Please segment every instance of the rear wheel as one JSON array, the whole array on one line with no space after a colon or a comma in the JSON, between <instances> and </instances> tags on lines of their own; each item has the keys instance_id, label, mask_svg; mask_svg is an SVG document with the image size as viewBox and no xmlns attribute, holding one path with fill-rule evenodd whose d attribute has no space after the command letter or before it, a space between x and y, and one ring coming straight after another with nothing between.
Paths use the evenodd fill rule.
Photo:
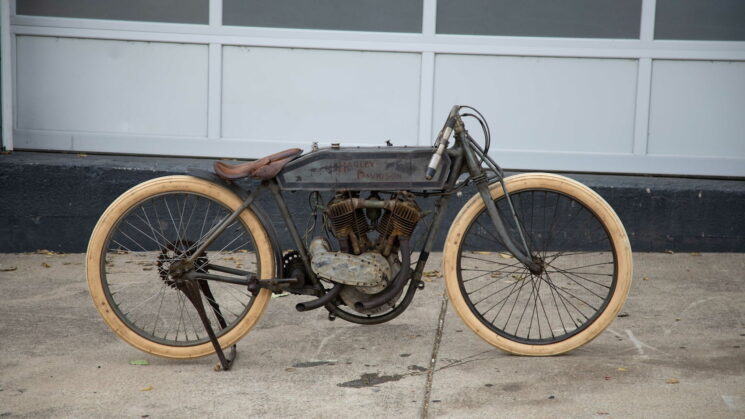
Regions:
<instances>
[{"instance_id":1,"label":"rear wheel","mask_svg":"<svg viewBox=\"0 0 745 419\"><path fill-rule=\"evenodd\" d=\"M446 285L454 308L467 325L487 342L508 352L524 355L555 355L578 347L598 336L614 319L625 301L631 281L632 265L631 251L624 228L614 211L602 198L586 186L565 177L549 174L534 173L515 176L504 180L524 231L526 240L533 251L532 258L541 265L540 271L531 272L512 256L501 242L479 195L472 198L459 213L450 230L444 251L444 268ZM511 236L516 243L521 243L508 203L500 184L493 184L490 192Z\"/></svg>"},{"instance_id":2,"label":"rear wheel","mask_svg":"<svg viewBox=\"0 0 745 419\"><path fill-rule=\"evenodd\" d=\"M105 211L95 228L89 243L86 268L90 293L101 316L118 336L136 348L155 355L172 358L191 358L209 355L214 351L195 308L177 284L178 271L183 261L190 257L212 229L242 204L241 199L225 188L207 181L188 176L170 176L152 180L136 186L123 194ZM271 278L275 270L271 244L266 231L252 211L246 209L207 249L196 261L196 271L210 272L214 265L256 273L258 278ZM270 292L264 289L254 296L244 286L200 280L201 297L210 323L223 348L234 344L254 326L270 299Z\"/></svg>"}]
</instances>

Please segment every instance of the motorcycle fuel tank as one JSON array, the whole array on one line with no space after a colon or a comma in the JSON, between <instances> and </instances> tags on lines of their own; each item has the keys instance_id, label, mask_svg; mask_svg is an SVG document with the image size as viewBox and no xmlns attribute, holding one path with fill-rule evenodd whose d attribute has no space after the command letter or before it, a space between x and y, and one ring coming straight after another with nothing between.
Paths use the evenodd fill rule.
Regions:
<instances>
[{"instance_id":1,"label":"motorcycle fuel tank","mask_svg":"<svg viewBox=\"0 0 745 419\"><path fill-rule=\"evenodd\" d=\"M277 176L277 181L283 190L377 190L381 191L398 190L438 190L443 188L450 168L450 160L447 153L443 154L439 169L435 177L429 181L425 179L426 169L433 152L432 147L359 147L335 148L331 147L311 152L287 164Z\"/></svg>"}]
</instances>

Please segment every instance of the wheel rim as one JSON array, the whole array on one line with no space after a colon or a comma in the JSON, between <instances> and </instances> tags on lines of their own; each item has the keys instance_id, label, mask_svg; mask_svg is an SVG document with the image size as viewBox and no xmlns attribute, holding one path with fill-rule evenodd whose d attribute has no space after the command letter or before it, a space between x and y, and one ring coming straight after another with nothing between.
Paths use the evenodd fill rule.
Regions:
<instances>
[{"instance_id":1,"label":"wheel rim","mask_svg":"<svg viewBox=\"0 0 745 419\"><path fill-rule=\"evenodd\" d=\"M103 291L110 306L119 319L130 329L147 340L170 346L196 346L210 341L193 305L174 283L173 269L199 246L212 229L233 212L221 203L203 194L179 191L159 194L137 203L116 221L103 246L100 265ZM197 259L196 270L208 272L211 264L260 273L260 262L253 237L239 216L207 249L204 255ZM212 299L200 292L208 319L218 338L227 333L244 318L251 308L254 298L244 287L209 281L208 286ZM223 319L219 318L212 304L217 304Z\"/></svg>"},{"instance_id":2,"label":"wheel rim","mask_svg":"<svg viewBox=\"0 0 745 419\"><path fill-rule=\"evenodd\" d=\"M541 273L532 273L509 254L498 238L490 219L483 209L466 229L458 251L457 265L458 281L461 293L469 310L490 330L509 340L530 345L548 345L569 339L589 327L605 310L614 293L618 276L617 252L610 234L598 215L580 201L564 193L547 189L529 189L509 193L524 229L526 240L534 251L533 258L544 266ZM509 234L517 244L521 243L507 202L502 195L495 201Z\"/></svg>"}]
</instances>

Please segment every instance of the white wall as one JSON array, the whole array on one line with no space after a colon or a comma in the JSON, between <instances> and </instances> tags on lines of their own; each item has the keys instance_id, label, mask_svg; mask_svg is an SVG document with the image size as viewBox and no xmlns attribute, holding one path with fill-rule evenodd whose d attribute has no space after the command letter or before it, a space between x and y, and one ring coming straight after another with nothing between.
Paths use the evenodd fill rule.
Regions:
<instances>
[{"instance_id":1,"label":"white wall","mask_svg":"<svg viewBox=\"0 0 745 419\"><path fill-rule=\"evenodd\" d=\"M15 95L7 98L14 101L13 145L17 149L45 149L73 151L254 158L289 147L308 148L311 141L352 145L380 145L390 138L397 145L429 145L452 103L469 104L483 111L493 130L492 153L504 167L516 169L727 176L745 176L745 42L660 41L652 40L654 0L643 0L641 39L588 39L434 35L435 0L424 0L422 34L412 34L234 27L220 25L220 0L212 0L210 25L150 23L11 15Z\"/></svg>"}]
</instances>

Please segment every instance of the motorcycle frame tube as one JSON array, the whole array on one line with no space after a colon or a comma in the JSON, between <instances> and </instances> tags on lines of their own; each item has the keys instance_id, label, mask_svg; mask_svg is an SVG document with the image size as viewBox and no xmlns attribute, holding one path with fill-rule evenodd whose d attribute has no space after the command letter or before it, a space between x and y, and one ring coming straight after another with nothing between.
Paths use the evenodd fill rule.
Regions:
<instances>
[{"instance_id":1,"label":"motorcycle frame tube","mask_svg":"<svg viewBox=\"0 0 745 419\"><path fill-rule=\"evenodd\" d=\"M323 289L318 279L312 269L310 264L310 260L306 246L302 240L279 187L276 180L273 178L265 182L274 199L276 205L279 210L284 222L299 253L306 272L314 287L319 290ZM265 184L262 181L262 186Z\"/></svg>"},{"instance_id":2,"label":"motorcycle frame tube","mask_svg":"<svg viewBox=\"0 0 745 419\"><path fill-rule=\"evenodd\" d=\"M230 224L238 218L241 212L242 212L250 206L262 188L255 189L254 193L249 193L248 197L244 200L243 204L236 209L230 216L221 222L221 224L215 228L198 248L194 252L191 257L187 261L188 263L193 265L198 257L200 257L202 254Z\"/></svg>"},{"instance_id":3,"label":"motorcycle frame tube","mask_svg":"<svg viewBox=\"0 0 745 419\"><path fill-rule=\"evenodd\" d=\"M434 245L434 241L437 235L445 213L453 190L458 179L463 172L463 161L464 157L461 144L456 141L454 147L446 152L450 155L451 167L445 187L445 192L437 201L435 205L435 210L432 223L426 233L426 237L418 258L417 264L411 274L412 280L419 282L423 273L426 262Z\"/></svg>"},{"instance_id":4,"label":"motorcycle frame tube","mask_svg":"<svg viewBox=\"0 0 745 419\"><path fill-rule=\"evenodd\" d=\"M260 187L252 191L249 191L240 187L235 183L221 179L214 173L198 169L187 169L189 175L208 181L220 186L227 188L245 202L252 194L258 194ZM275 260L275 267L282 267L282 253L274 226L266 212L256 203L254 198L254 202L250 204L248 208L258 217L260 222L264 227L269 237L274 252Z\"/></svg>"}]
</instances>

